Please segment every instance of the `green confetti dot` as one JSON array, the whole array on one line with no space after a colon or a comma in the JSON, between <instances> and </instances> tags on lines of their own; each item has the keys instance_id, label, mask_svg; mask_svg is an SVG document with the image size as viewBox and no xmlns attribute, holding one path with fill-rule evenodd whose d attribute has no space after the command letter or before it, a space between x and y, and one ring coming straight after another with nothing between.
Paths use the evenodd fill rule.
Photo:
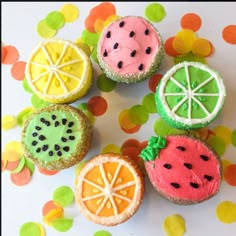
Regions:
<instances>
[{"instance_id":1,"label":"green confetti dot","mask_svg":"<svg viewBox=\"0 0 236 236\"><path fill-rule=\"evenodd\" d=\"M135 105L129 109L128 112L128 116L131 122L135 123L133 124L141 125L147 122L149 117L149 114L145 107L142 105Z\"/></svg>"},{"instance_id":2,"label":"green confetti dot","mask_svg":"<svg viewBox=\"0 0 236 236\"><path fill-rule=\"evenodd\" d=\"M35 166L34 163L27 158L25 158L25 165L30 171L30 172L32 176L35 170Z\"/></svg>"},{"instance_id":3,"label":"green confetti dot","mask_svg":"<svg viewBox=\"0 0 236 236\"><path fill-rule=\"evenodd\" d=\"M19 235L22 236L41 236L41 232L40 228L36 223L32 222L26 222L28 223L24 223L23 226L22 224L19 230Z\"/></svg>"},{"instance_id":4,"label":"green confetti dot","mask_svg":"<svg viewBox=\"0 0 236 236\"><path fill-rule=\"evenodd\" d=\"M98 64L97 53L97 47L94 47L91 53L91 56L94 62Z\"/></svg>"},{"instance_id":5,"label":"green confetti dot","mask_svg":"<svg viewBox=\"0 0 236 236\"><path fill-rule=\"evenodd\" d=\"M73 225L73 219L65 218L59 218L52 220L52 227L56 230L60 232L65 232L69 230Z\"/></svg>"},{"instance_id":6,"label":"green confetti dot","mask_svg":"<svg viewBox=\"0 0 236 236\"><path fill-rule=\"evenodd\" d=\"M65 23L65 19L62 13L58 11L54 11L49 13L48 14L45 19L46 25L50 28L54 30L57 30L63 27Z\"/></svg>"},{"instance_id":7,"label":"green confetti dot","mask_svg":"<svg viewBox=\"0 0 236 236\"><path fill-rule=\"evenodd\" d=\"M18 113L16 118L17 120L17 125L21 127L26 119L30 114L34 112L35 109L32 107L26 107L28 108L24 108L21 112Z\"/></svg>"},{"instance_id":8,"label":"green confetti dot","mask_svg":"<svg viewBox=\"0 0 236 236\"><path fill-rule=\"evenodd\" d=\"M166 13L165 9L161 4L157 3L151 3L153 4L149 4L145 9L145 15L147 18L149 20L153 22L159 22L163 20L166 15Z\"/></svg>"},{"instance_id":9,"label":"green confetti dot","mask_svg":"<svg viewBox=\"0 0 236 236\"><path fill-rule=\"evenodd\" d=\"M145 95L142 100L142 104L146 109L149 113L157 113L157 111L155 101L155 97L154 93L150 93L146 95Z\"/></svg>"},{"instance_id":10,"label":"green confetti dot","mask_svg":"<svg viewBox=\"0 0 236 236\"><path fill-rule=\"evenodd\" d=\"M25 77L24 80L23 79L22 85L25 91L29 93L33 93L33 92L28 83Z\"/></svg>"},{"instance_id":11,"label":"green confetti dot","mask_svg":"<svg viewBox=\"0 0 236 236\"><path fill-rule=\"evenodd\" d=\"M232 132L231 136L232 144L232 145L236 147L236 130L235 130L233 131Z\"/></svg>"},{"instance_id":12,"label":"green confetti dot","mask_svg":"<svg viewBox=\"0 0 236 236\"><path fill-rule=\"evenodd\" d=\"M97 79L96 84L99 90L103 91L104 92L109 92L113 90L116 86L117 83L114 81L106 77L105 74L103 74L103 73L99 75Z\"/></svg>"},{"instance_id":13,"label":"green confetti dot","mask_svg":"<svg viewBox=\"0 0 236 236\"><path fill-rule=\"evenodd\" d=\"M183 130L175 129L176 128L169 130L168 135L176 135L183 134L187 134L187 131Z\"/></svg>"},{"instance_id":14,"label":"green confetti dot","mask_svg":"<svg viewBox=\"0 0 236 236\"><path fill-rule=\"evenodd\" d=\"M111 236L113 235L109 232L105 230L98 230L100 231L96 231L93 235L94 236Z\"/></svg>"},{"instance_id":15,"label":"green confetti dot","mask_svg":"<svg viewBox=\"0 0 236 236\"><path fill-rule=\"evenodd\" d=\"M154 131L157 135L164 136L168 135L170 131L174 129L166 123L162 118L160 118L155 121L153 126L154 130Z\"/></svg>"},{"instance_id":16,"label":"green confetti dot","mask_svg":"<svg viewBox=\"0 0 236 236\"><path fill-rule=\"evenodd\" d=\"M13 170L11 172L12 174L17 173L19 173L23 168L25 164L25 158L23 155L20 159L18 166Z\"/></svg>"},{"instance_id":17,"label":"green confetti dot","mask_svg":"<svg viewBox=\"0 0 236 236\"><path fill-rule=\"evenodd\" d=\"M37 25L36 30L39 36L46 39L49 39L56 35L57 31L57 30L50 28L47 24L45 19L41 20Z\"/></svg>"},{"instance_id":18,"label":"green confetti dot","mask_svg":"<svg viewBox=\"0 0 236 236\"><path fill-rule=\"evenodd\" d=\"M33 94L31 98L31 103L34 108L39 109L47 106L51 104L50 103L45 101L41 99L35 94Z\"/></svg>"},{"instance_id":19,"label":"green confetti dot","mask_svg":"<svg viewBox=\"0 0 236 236\"><path fill-rule=\"evenodd\" d=\"M59 206L64 207L68 206L73 203L74 199L74 194L70 187L66 186L60 186L62 187L58 187L53 193L53 197L52 198L56 205L57 204Z\"/></svg>"},{"instance_id":20,"label":"green confetti dot","mask_svg":"<svg viewBox=\"0 0 236 236\"><path fill-rule=\"evenodd\" d=\"M204 64L207 64L205 59L202 57L198 57L193 54L191 52L187 54L182 56L174 57L174 63L176 64L180 63L184 61L189 61L200 62Z\"/></svg>"},{"instance_id":21,"label":"green confetti dot","mask_svg":"<svg viewBox=\"0 0 236 236\"><path fill-rule=\"evenodd\" d=\"M222 138L221 138L217 136L211 136L207 141L208 144L212 146L212 147L220 156L224 154L226 150L226 145Z\"/></svg>"},{"instance_id":22,"label":"green confetti dot","mask_svg":"<svg viewBox=\"0 0 236 236\"><path fill-rule=\"evenodd\" d=\"M83 30L81 37L81 38L84 43L85 41L87 45L92 46L96 46L100 36L100 34L96 33L92 33L88 31L86 30L87 29Z\"/></svg>"},{"instance_id":23,"label":"green confetti dot","mask_svg":"<svg viewBox=\"0 0 236 236\"><path fill-rule=\"evenodd\" d=\"M88 104L86 103L80 103L77 107L78 109L84 111L84 110L88 110Z\"/></svg>"}]
</instances>

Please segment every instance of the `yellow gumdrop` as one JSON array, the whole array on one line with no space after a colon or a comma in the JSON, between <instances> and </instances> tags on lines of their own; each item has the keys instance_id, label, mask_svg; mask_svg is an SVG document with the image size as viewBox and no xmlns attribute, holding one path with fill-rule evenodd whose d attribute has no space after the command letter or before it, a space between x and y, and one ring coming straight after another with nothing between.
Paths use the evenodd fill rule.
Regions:
<instances>
[{"instance_id":1,"label":"yellow gumdrop","mask_svg":"<svg viewBox=\"0 0 236 236\"><path fill-rule=\"evenodd\" d=\"M229 145L231 142L231 137L232 133L230 129L227 127L222 125L218 125L220 126L217 126L213 128L213 133L214 131L215 135L221 138L222 138L226 145Z\"/></svg>"},{"instance_id":2,"label":"yellow gumdrop","mask_svg":"<svg viewBox=\"0 0 236 236\"><path fill-rule=\"evenodd\" d=\"M207 39L201 38L197 38L193 43L192 47L192 51L195 56L201 57L205 57L209 55L212 49L211 50L211 45L209 41Z\"/></svg>"},{"instance_id":3,"label":"yellow gumdrop","mask_svg":"<svg viewBox=\"0 0 236 236\"><path fill-rule=\"evenodd\" d=\"M14 116L10 115L4 115L2 118L1 127L2 125L2 130L7 131L5 130L9 130L15 127L16 125L16 118Z\"/></svg>"},{"instance_id":4,"label":"yellow gumdrop","mask_svg":"<svg viewBox=\"0 0 236 236\"><path fill-rule=\"evenodd\" d=\"M173 47L176 52L181 54L185 54L189 53L192 49L193 44L197 37L193 30L188 29L184 29L180 31L176 34L176 35L173 41Z\"/></svg>"},{"instance_id":5,"label":"yellow gumdrop","mask_svg":"<svg viewBox=\"0 0 236 236\"><path fill-rule=\"evenodd\" d=\"M164 222L163 223L163 228L167 236L180 236L184 235L184 234L186 230L185 226L185 222L184 218L180 215L176 214L174 214L165 218Z\"/></svg>"},{"instance_id":6,"label":"yellow gumdrop","mask_svg":"<svg viewBox=\"0 0 236 236\"><path fill-rule=\"evenodd\" d=\"M103 154L111 152L116 153L120 153L121 150L120 147L113 144L108 144L107 146L103 147L102 152L101 150L101 154Z\"/></svg>"},{"instance_id":7,"label":"yellow gumdrop","mask_svg":"<svg viewBox=\"0 0 236 236\"><path fill-rule=\"evenodd\" d=\"M224 201L217 205L216 211L216 215L219 220L223 223L229 224L235 222L236 222L236 204L230 201Z\"/></svg>"},{"instance_id":8,"label":"yellow gumdrop","mask_svg":"<svg viewBox=\"0 0 236 236\"><path fill-rule=\"evenodd\" d=\"M104 22L104 21L98 18L95 22L94 24L94 28L96 33L100 33L104 28L105 27Z\"/></svg>"}]
</instances>

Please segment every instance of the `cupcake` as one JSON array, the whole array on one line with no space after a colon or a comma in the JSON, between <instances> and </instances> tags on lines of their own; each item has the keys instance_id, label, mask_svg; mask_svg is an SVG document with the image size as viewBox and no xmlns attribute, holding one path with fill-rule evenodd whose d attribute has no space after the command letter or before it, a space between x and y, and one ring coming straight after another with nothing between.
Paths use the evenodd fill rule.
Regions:
<instances>
[{"instance_id":1,"label":"cupcake","mask_svg":"<svg viewBox=\"0 0 236 236\"><path fill-rule=\"evenodd\" d=\"M103 31L98 42L97 53L98 63L108 78L118 82L133 83L147 79L157 71L161 64L163 56L163 45L161 36L154 26L144 18L135 16L128 16L119 19L108 25Z\"/></svg>"},{"instance_id":2,"label":"cupcake","mask_svg":"<svg viewBox=\"0 0 236 236\"><path fill-rule=\"evenodd\" d=\"M76 177L75 182L75 194L76 202L82 214L89 220L97 224L108 226L113 226L121 223L129 219L138 209L142 201L144 193L144 181L142 173L135 162L129 157L113 153L108 153L106 154L102 154L95 157L87 163Z\"/></svg>"},{"instance_id":3,"label":"cupcake","mask_svg":"<svg viewBox=\"0 0 236 236\"><path fill-rule=\"evenodd\" d=\"M205 143L199 139L184 135L170 135L165 138L160 136L156 137L152 137L149 139L147 147L142 150L139 156L144 159L147 173L151 183L157 192L158 192L165 198L175 203L182 204L193 204L202 202L216 195L220 187L222 173L221 172L221 161L217 154Z\"/></svg>"},{"instance_id":4,"label":"cupcake","mask_svg":"<svg viewBox=\"0 0 236 236\"><path fill-rule=\"evenodd\" d=\"M206 65L198 62L189 62L185 61L174 66L164 74L156 90L155 99L158 112L163 119L171 126L178 129L194 129L201 128L206 126L216 119L224 104L226 93L223 81L218 72L210 68Z\"/></svg>"},{"instance_id":5,"label":"cupcake","mask_svg":"<svg viewBox=\"0 0 236 236\"><path fill-rule=\"evenodd\" d=\"M72 166L82 160L89 150L91 144L92 134L92 128L88 119L83 112L68 105L52 105L38 110L34 113L24 122L22 132L22 141L24 156L32 160L40 168L51 170L61 170Z\"/></svg>"},{"instance_id":6,"label":"cupcake","mask_svg":"<svg viewBox=\"0 0 236 236\"><path fill-rule=\"evenodd\" d=\"M69 41L55 39L51 39L40 43L33 51L27 63L25 72L27 81L31 89L36 95L45 101L56 104L67 103L71 103L85 95L88 91L92 83L92 67L90 59L85 52L74 43Z\"/></svg>"}]
</instances>

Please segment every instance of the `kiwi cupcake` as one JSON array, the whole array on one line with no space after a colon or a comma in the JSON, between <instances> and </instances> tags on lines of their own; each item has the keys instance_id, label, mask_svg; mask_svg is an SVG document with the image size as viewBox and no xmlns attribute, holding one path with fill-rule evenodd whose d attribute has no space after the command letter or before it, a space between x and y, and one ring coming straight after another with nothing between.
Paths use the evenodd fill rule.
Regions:
<instances>
[{"instance_id":1,"label":"kiwi cupcake","mask_svg":"<svg viewBox=\"0 0 236 236\"><path fill-rule=\"evenodd\" d=\"M103 31L98 42L97 53L98 63L108 78L118 82L133 83L147 79L155 73L160 67L163 57L163 44L162 39L157 29L152 24L142 17L136 16L126 16L115 21L108 25Z\"/></svg>"},{"instance_id":2,"label":"kiwi cupcake","mask_svg":"<svg viewBox=\"0 0 236 236\"><path fill-rule=\"evenodd\" d=\"M28 84L34 93L39 97L45 101L56 104L67 103L72 103L85 95L91 86L92 82L92 67L90 59L84 51L76 44L70 41L58 39L52 39L40 43L33 51L27 62L25 73Z\"/></svg>"},{"instance_id":3,"label":"kiwi cupcake","mask_svg":"<svg viewBox=\"0 0 236 236\"><path fill-rule=\"evenodd\" d=\"M23 152L25 157L30 159L39 167L50 170L61 170L72 166L82 160L90 149L92 137L92 128L88 119L83 112L69 105L50 105L50 106L40 109L35 112L24 122L22 132L22 138Z\"/></svg>"},{"instance_id":4,"label":"kiwi cupcake","mask_svg":"<svg viewBox=\"0 0 236 236\"><path fill-rule=\"evenodd\" d=\"M185 61L174 66L164 74L156 90L155 99L158 112L167 123L177 129L194 129L201 128L206 126L216 119L224 104L226 93L224 84L222 79L218 72L217 72L206 65L198 62L189 62Z\"/></svg>"}]
</instances>

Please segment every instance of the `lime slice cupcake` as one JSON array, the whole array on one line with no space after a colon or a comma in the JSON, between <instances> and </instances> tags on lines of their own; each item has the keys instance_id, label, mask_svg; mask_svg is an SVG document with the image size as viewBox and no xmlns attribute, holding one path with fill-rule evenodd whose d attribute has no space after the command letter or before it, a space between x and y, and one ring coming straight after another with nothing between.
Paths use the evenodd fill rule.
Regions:
<instances>
[{"instance_id":1,"label":"lime slice cupcake","mask_svg":"<svg viewBox=\"0 0 236 236\"><path fill-rule=\"evenodd\" d=\"M103 70L107 77L118 82L133 83L147 79L157 71L161 64L163 56L163 43L160 34L154 26L144 18L135 16L128 16L119 19L113 22L106 27L99 38L97 56L101 69Z\"/></svg>"},{"instance_id":2,"label":"lime slice cupcake","mask_svg":"<svg viewBox=\"0 0 236 236\"><path fill-rule=\"evenodd\" d=\"M72 166L82 160L89 150L91 144L92 134L92 129L89 121L82 111L79 110L68 105L51 105L33 113L24 123L22 133L22 141L24 156L32 160L39 167L50 170L60 170Z\"/></svg>"},{"instance_id":3,"label":"lime slice cupcake","mask_svg":"<svg viewBox=\"0 0 236 236\"><path fill-rule=\"evenodd\" d=\"M185 61L174 66L164 75L159 84L156 91L155 97L157 109L162 118L172 126L179 129L195 129L204 127L216 119L224 104L226 93L224 84L222 79L218 72L210 68L206 65L198 62L187 62Z\"/></svg>"},{"instance_id":4,"label":"lime slice cupcake","mask_svg":"<svg viewBox=\"0 0 236 236\"><path fill-rule=\"evenodd\" d=\"M72 42L63 40L52 39L41 43L34 49L26 65L26 78L30 87L36 95L47 102L60 104L61 103L71 103L85 95L89 89L92 83L92 67L90 59L84 51Z\"/></svg>"}]
</instances>

